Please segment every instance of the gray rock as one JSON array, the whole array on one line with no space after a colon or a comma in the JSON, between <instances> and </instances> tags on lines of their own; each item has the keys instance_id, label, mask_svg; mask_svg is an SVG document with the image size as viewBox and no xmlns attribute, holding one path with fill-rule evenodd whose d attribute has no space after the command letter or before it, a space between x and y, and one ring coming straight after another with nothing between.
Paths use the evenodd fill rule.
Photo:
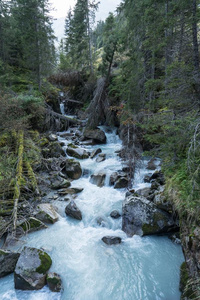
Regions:
<instances>
[{"instance_id":1,"label":"gray rock","mask_svg":"<svg viewBox=\"0 0 200 300\"><path fill-rule=\"evenodd\" d=\"M72 201L66 206L65 211L66 215L78 220L82 220L82 214L80 210L77 206L74 201Z\"/></svg>"},{"instance_id":2,"label":"gray rock","mask_svg":"<svg viewBox=\"0 0 200 300\"><path fill-rule=\"evenodd\" d=\"M49 134L47 137L49 141L53 142L58 140L58 139L57 135L53 134Z\"/></svg>"},{"instance_id":3,"label":"gray rock","mask_svg":"<svg viewBox=\"0 0 200 300\"><path fill-rule=\"evenodd\" d=\"M136 192L135 193L140 196L147 198L152 192L151 188L144 188L136 190Z\"/></svg>"},{"instance_id":4,"label":"gray rock","mask_svg":"<svg viewBox=\"0 0 200 300\"><path fill-rule=\"evenodd\" d=\"M153 173L150 179L151 180L156 180L160 185L164 185L165 184L165 180L164 175L161 171L157 171Z\"/></svg>"},{"instance_id":5,"label":"gray rock","mask_svg":"<svg viewBox=\"0 0 200 300\"><path fill-rule=\"evenodd\" d=\"M52 263L52 261L49 255L45 252L36 248L24 247L24 248L21 253L16 266L14 273L14 279L15 287L16 289L27 290L37 290L43 288L46 282L46 276L49 269Z\"/></svg>"},{"instance_id":6,"label":"gray rock","mask_svg":"<svg viewBox=\"0 0 200 300\"><path fill-rule=\"evenodd\" d=\"M72 195L77 194L83 191L83 188L78 188L74 187L72 188L63 189L57 192L59 193L57 194L62 195L69 195L67 194Z\"/></svg>"},{"instance_id":7,"label":"gray rock","mask_svg":"<svg viewBox=\"0 0 200 300\"><path fill-rule=\"evenodd\" d=\"M48 203L43 203L38 205L39 212L36 215L37 218L43 222L49 223L53 224L58 221L59 216L52 205Z\"/></svg>"},{"instance_id":8,"label":"gray rock","mask_svg":"<svg viewBox=\"0 0 200 300\"><path fill-rule=\"evenodd\" d=\"M99 148L94 150L91 152L90 158L92 158L92 159L96 156L102 152L103 151Z\"/></svg>"},{"instance_id":9,"label":"gray rock","mask_svg":"<svg viewBox=\"0 0 200 300\"><path fill-rule=\"evenodd\" d=\"M67 159L65 163L65 166L63 170L62 171L64 174L65 172L67 176L71 179L78 179L80 178L82 174L82 170L79 162L75 160L71 159Z\"/></svg>"},{"instance_id":10,"label":"gray rock","mask_svg":"<svg viewBox=\"0 0 200 300\"><path fill-rule=\"evenodd\" d=\"M144 182L146 183L150 183L151 179L151 172L150 174L146 174L144 177Z\"/></svg>"},{"instance_id":11,"label":"gray rock","mask_svg":"<svg viewBox=\"0 0 200 300\"><path fill-rule=\"evenodd\" d=\"M92 175L91 174L90 182L98 186L99 187L103 187L105 182L106 174L107 173L101 172L97 173L96 173Z\"/></svg>"},{"instance_id":12,"label":"gray rock","mask_svg":"<svg viewBox=\"0 0 200 300\"><path fill-rule=\"evenodd\" d=\"M57 179L51 184L51 188L57 190L57 189L68 188L71 184L68 180L61 178L60 179L60 180Z\"/></svg>"},{"instance_id":13,"label":"gray rock","mask_svg":"<svg viewBox=\"0 0 200 300\"><path fill-rule=\"evenodd\" d=\"M114 186L115 189L120 188L126 188L128 185L128 181L127 177L120 177L116 182Z\"/></svg>"},{"instance_id":14,"label":"gray rock","mask_svg":"<svg viewBox=\"0 0 200 300\"><path fill-rule=\"evenodd\" d=\"M122 229L128 236L132 236L135 234L143 236L144 235L156 234L163 233L167 233L175 229L177 229L177 225L174 221L172 215L168 213L157 208L154 203L142 197L129 196L125 199L123 203L122 224Z\"/></svg>"},{"instance_id":15,"label":"gray rock","mask_svg":"<svg viewBox=\"0 0 200 300\"><path fill-rule=\"evenodd\" d=\"M153 158L148 162L147 169L150 170L156 170L157 167L155 163L155 159Z\"/></svg>"},{"instance_id":16,"label":"gray rock","mask_svg":"<svg viewBox=\"0 0 200 300\"><path fill-rule=\"evenodd\" d=\"M15 267L17 263L18 259L20 255L20 253L17 253L9 251L4 250L0 250L0 278L5 276L13 272L14 272Z\"/></svg>"},{"instance_id":17,"label":"gray rock","mask_svg":"<svg viewBox=\"0 0 200 300\"><path fill-rule=\"evenodd\" d=\"M89 129L85 129L84 133L83 134L84 138L92 139L97 143L106 143L106 138L105 134L102 130L98 129L91 130Z\"/></svg>"},{"instance_id":18,"label":"gray rock","mask_svg":"<svg viewBox=\"0 0 200 300\"><path fill-rule=\"evenodd\" d=\"M123 177L127 178L127 174L125 172L121 171L116 171L118 172L113 172L110 177L110 185L114 185L118 179L122 178Z\"/></svg>"},{"instance_id":19,"label":"gray rock","mask_svg":"<svg viewBox=\"0 0 200 300\"><path fill-rule=\"evenodd\" d=\"M110 214L111 217L115 219L116 219L120 218L121 214L120 215L119 211L115 210L113 210Z\"/></svg>"},{"instance_id":20,"label":"gray rock","mask_svg":"<svg viewBox=\"0 0 200 300\"><path fill-rule=\"evenodd\" d=\"M85 149L76 147L68 147L66 151L68 155L74 157L78 159L85 159L89 158L89 155Z\"/></svg>"},{"instance_id":21,"label":"gray rock","mask_svg":"<svg viewBox=\"0 0 200 300\"><path fill-rule=\"evenodd\" d=\"M62 289L62 282L61 278L59 274L53 272L49 272L47 275L47 284L49 288L52 292L60 292Z\"/></svg>"},{"instance_id":22,"label":"gray rock","mask_svg":"<svg viewBox=\"0 0 200 300\"><path fill-rule=\"evenodd\" d=\"M101 163L99 162L105 161L106 157L106 154L102 153L101 154L100 153L96 159L96 162Z\"/></svg>"},{"instance_id":23,"label":"gray rock","mask_svg":"<svg viewBox=\"0 0 200 300\"><path fill-rule=\"evenodd\" d=\"M119 244L121 243L121 239L120 237L112 236L104 236L102 239L103 242L108 245L114 245Z\"/></svg>"},{"instance_id":24,"label":"gray rock","mask_svg":"<svg viewBox=\"0 0 200 300\"><path fill-rule=\"evenodd\" d=\"M172 213L173 210L172 207L171 203L167 201L166 197L165 196L164 197L162 193L159 193L155 194L155 195L153 199L153 201L158 208L168 212L171 213Z\"/></svg>"}]
</instances>

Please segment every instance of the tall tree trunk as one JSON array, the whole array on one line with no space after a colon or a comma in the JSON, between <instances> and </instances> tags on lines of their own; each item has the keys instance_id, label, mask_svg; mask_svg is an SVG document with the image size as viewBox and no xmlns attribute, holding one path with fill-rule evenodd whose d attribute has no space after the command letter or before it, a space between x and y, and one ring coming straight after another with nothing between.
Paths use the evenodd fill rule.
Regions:
<instances>
[{"instance_id":1,"label":"tall tree trunk","mask_svg":"<svg viewBox=\"0 0 200 300\"><path fill-rule=\"evenodd\" d=\"M198 47L197 26L197 1L195 0L193 0L192 7L192 26L193 44L193 54L194 66L197 73L199 76L199 51Z\"/></svg>"}]
</instances>

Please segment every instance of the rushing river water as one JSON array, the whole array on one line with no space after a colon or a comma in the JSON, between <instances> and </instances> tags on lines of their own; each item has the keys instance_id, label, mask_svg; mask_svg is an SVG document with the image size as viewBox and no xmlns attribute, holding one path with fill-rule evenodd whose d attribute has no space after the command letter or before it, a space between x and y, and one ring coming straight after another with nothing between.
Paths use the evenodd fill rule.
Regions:
<instances>
[{"instance_id":1,"label":"rushing river water","mask_svg":"<svg viewBox=\"0 0 200 300\"><path fill-rule=\"evenodd\" d=\"M75 202L82 212L83 220L78 221L65 216L64 209L68 202L60 201L53 202L58 208L60 215L59 221L47 229L27 235L23 239L24 243L20 242L18 248L22 248L24 244L38 248L42 247L49 253L53 261L51 270L61 275L64 287L64 293L53 293L46 287L39 291L18 291L14 289L13 274L0 280L0 300L7 300L131 300L180 300L179 286L179 269L183 259L181 247L171 242L166 236L155 236L143 237L135 236L129 239L121 229L121 219L115 220L110 217L110 212L114 209L122 210L122 204L125 194L125 189L117 190L109 186L109 177L112 172L122 168L121 162L115 151L121 149L121 142L115 133L107 133L107 145L101 145L102 152L106 154L107 159L103 162L98 163L90 158L80 161L85 175L72 183L72 187L81 187L85 189L76 197ZM89 182L90 175L101 170L107 173L106 185L100 188ZM109 246L103 243L101 238L106 235L113 235L122 237L122 244ZM135 188L149 186L143 182L144 174L148 172L145 168L145 160L144 165L137 174L135 182ZM98 216L104 219L103 226L97 224ZM87 146L88 150L92 151L96 146Z\"/></svg>"}]
</instances>

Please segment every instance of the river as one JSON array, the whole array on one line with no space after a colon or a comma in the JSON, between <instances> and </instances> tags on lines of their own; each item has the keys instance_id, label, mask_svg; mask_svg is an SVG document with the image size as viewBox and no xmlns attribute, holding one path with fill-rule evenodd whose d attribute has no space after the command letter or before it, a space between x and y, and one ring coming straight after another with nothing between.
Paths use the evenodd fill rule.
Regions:
<instances>
[{"instance_id":1,"label":"river","mask_svg":"<svg viewBox=\"0 0 200 300\"><path fill-rule=\"evenodd\" d=\"M121 142L114 130L113 132L106 133L107 139L107 145L87 146L88 151L92 151L94 148L101 147L103 153L106 153L106 160L100 163L91 158L80 161L85 174L79 180L73 181L72 186L84 188L75 200L83 215L82 221L78 221L66 216L64 212L67 202L55 200L54 203L57 207L60 214L59 221L48 228L25 236L16 246L20 249L26 244L37 248L41 247L50 254L53 261L51 270L60 274L64 285L64 293L53 293L46 287L39 291L20 291L14 289L13 274L0 279L0 300L7 300L132 300L180 300L179 283L179 272L183 257L181 246L174 243L166 236L152 236L144 237L134 236L129 239L121 229L121 219L112 219L109 214L113 209L122 210L122 202L125 196L125 189L115 189L109 185L109 177L112 172L122 168L122 162L115 152L121 148ZM107 174L105 187L100 188L90 182L90 174L102 170ZM141 169L137 172L134 187L138 188L150 185L143 182L144 174L148 172L145 167L148 162L144 160ZM114 235L122 238L122 243L118 245L108 246L100 240L106 235ZM97 220L100 216L103 220L102 226L97 225ZM67 144L64 138L59 139Z\"/></svg>"}]
</instances>

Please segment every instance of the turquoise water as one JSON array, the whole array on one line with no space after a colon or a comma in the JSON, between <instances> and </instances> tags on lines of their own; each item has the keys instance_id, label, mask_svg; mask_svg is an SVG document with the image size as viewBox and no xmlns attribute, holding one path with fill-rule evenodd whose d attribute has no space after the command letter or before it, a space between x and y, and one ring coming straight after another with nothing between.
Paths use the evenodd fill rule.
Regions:
<instances>
[{"instance_id":1,"label":"turquoise water","mask_svg":"<svg viewBox=\"0 0 200 300\"><path fill-rule=\"evenodd\" d=\"M15 247L21 249L25 244L35 247L44 249L52 256L53 264L50 270L61 274L65 292L56 294L49 291L47 287L39 291L14 291L13 274L0 280L0 300L7 300L73 300L176 300L180 300L179 285L179 269L183 259L182 251L180 246L172 243L167 237L159 236L140 237L136 236L129 238L121 230L121 219L115 220L110 217L110 212L114 209L121 211L125 190L116 190L108 185L110 174L114 171L122 168L121 162L114 151L121 148L121 143L115 134L111 133L108 136L108 143L100 148L107 154L107 160L101 163L96 163L95 160L88 159L81 162L83 168L89 170L90 174L104 170L107 174L106 186L100 188L89 182L89 175L73 182L73 186L85 188L74 201L82 211L83 221L77 221L65 216L64 210L66 202L57 201L53 202L57 207L60 214L59 221L47 229L26 236ZM114 246L107 246L100 239L106 235L114 235L122 237L122 244ZM137 175L135 184L137 188L149 185L142 182L145 171L145 161L143 167ZM97 216L103 218L105 227L98 226L96 220ZM93 150L89 146L87 150Z\"/></svg>"}]
</instances>

